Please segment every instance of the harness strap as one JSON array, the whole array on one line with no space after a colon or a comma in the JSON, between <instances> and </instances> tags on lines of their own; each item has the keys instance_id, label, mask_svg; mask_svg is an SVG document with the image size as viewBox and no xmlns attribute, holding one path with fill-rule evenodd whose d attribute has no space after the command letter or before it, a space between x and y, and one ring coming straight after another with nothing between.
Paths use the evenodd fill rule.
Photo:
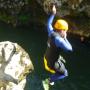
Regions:
<instances>
[{"instance_id":1,"label":"harness strap","mask_svg":"<svg viewBox=\"0 0 90 90\"><path fill-rule=\"evenodd\" d=\"M48 66L47 61L44 55L44 65L46 70L54 74L55 72L56 71L52 69Z\"/></svg>"}]
</instances>

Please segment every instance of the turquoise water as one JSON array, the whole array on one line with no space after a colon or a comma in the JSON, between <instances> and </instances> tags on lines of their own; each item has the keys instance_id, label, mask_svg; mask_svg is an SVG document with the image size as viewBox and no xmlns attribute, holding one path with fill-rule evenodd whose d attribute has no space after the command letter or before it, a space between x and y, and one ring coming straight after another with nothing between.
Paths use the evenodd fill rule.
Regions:
<instances>
[{"instance_id":1,"label":"turquoise water","mask_svg":"<svg viewBox=\"0 0 90 90\"><path fill-rule=\"evenodd\" d=\"M43 57L46 47L47 36L47 32L46 32L44 27L35 25L34 24L30 25L32 27L22 27L14 28L3 23L0 23L0 41L4 41L8 40L9 41L16 42L24 48L29 54L34 65L35 70L30 74L27 77L27 82L25 88L25 90L44 90L42 86L42 80L48 77L48 75L51 75L46 71L44 70L43 63ZM67 61L66 67L67 67L69 74L69 76L63 80L57 81L54 86L50 87L50 90L90 90L90 69L89 71L90 65L90 46L86 44L81 43L79 38L72 35L73 36L68 36L68 38L72 45L74 50L73 53L71 53L63 54L63 55Z\"/></svg>"}]
</instances>

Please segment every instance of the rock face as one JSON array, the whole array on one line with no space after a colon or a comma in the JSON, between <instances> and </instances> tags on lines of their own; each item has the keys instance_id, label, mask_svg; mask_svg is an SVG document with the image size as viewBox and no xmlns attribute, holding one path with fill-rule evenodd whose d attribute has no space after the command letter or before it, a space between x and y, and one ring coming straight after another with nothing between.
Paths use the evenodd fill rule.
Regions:
<instances>
[{"instance_id":1,"label":"rock face","mask_svg":"<svg viewBox=\"0 0 90 90\"><path fill-rule=\"evenodd\" d=\"M64 16L74 14L75 15L76 14L77 16L78 13L85 12L89 18L90 16L90 1L88 0L36 0L42 7L47 14L48 14L48 13L50 10L50 5L52 4L56 4L56 5L58 9L58 13L60 16ZM73 14L72 12L73 10Z\"/></svg>"},{"instance_id":2,"label":"rock face","mask_svg":"<svg viewBox=\"0 0 90 90\"><path fill-rule=\"evenodd\" d=\"M76 30L71 30L70 32L80 35L87 37L87 36L90 37L90 0L13 0L13 3L12 0L0 0L0 20L6 22L6 23L14 26L14 27L18 26L22 25L20 26L27 25L25 26L30 26L30 24L34 24L36 28L36 25L45 25L46 23L47 16L51 10L51 6L53 3L56 4L57 12L56 17L60 17L65 18L69 16L71 18L67 18L67 22L68 21L70 25L68 26L74 27L78 29ZM82 17L83 16L85 17ZM81 23L78 23L79 22Z\"/></svg>"},{"instance_id":3,"label":"rock face","mask_svg":"<svg viewBox=\"0 0 90 90\"><path fill-rule=\"evenodd\" d=\"M0 42L0 90L24 90L24 89L26 82L26 78L27 74L31 72L33 69L34 71L34 68L30 58L27 52L20 46L16 43L13 43L9 41L3 41L5 42Z\"/></svg>"}]
</instances>

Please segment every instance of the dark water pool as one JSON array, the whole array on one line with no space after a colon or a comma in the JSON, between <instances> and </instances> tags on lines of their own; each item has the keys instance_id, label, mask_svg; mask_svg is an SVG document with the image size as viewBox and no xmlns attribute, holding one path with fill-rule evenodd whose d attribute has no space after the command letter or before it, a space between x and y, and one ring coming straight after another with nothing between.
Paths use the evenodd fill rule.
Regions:
<instances>
[{"instance_id":1,"label":"dark water pool","mask_svg":"<svg viewBox=\"0 0 90 90\"><path fill-rule=\"evenodd\" d=\"M27 78L27 83L25 89L26 90L44 90L42 86L42 80L47 77L48 77L49 73L44 70L43 63L43 55L45 51L47 38L47 34L45 30L43 29L46 29L41 27L41 26L30 25L32 26L28 28L24 27L13 28L9 26L4 24L5 23L0 23L0 41L4 41L8 40L9 41L16 42L20 45L29 53L33 63L35 69L33 73L28 75ZM86 44L81 43L79 38L72 35L73 36L68 36L68 38L72 45L74 50L73 53L70 53L64 54L64 56L67 61L67 65L66 66L69 72L69 74L68 78L65 79L60 81L57 81L53 87L50 87L50 90L90 90L90 57L90 46Z\"/></svg>"}]
</instances>

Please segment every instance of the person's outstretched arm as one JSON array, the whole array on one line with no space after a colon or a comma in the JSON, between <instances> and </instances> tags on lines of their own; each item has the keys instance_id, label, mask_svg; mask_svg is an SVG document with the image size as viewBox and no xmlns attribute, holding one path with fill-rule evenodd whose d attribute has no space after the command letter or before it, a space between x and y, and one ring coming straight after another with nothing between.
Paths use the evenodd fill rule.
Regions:
<instances>
[{"instance_id":1,"label":"person's outstretched arm","mask_svg":"<svg viewBox=\"0 0 90 90\"><path fill-rule=\"evenodd\" d=\"M53 31L53 25L52 27L53 20L56 14L56 9L55 5L53 5L52 10L52 14L49 18L47 24L48 36L50 36Z\"/></svg>"}]
</instances>

